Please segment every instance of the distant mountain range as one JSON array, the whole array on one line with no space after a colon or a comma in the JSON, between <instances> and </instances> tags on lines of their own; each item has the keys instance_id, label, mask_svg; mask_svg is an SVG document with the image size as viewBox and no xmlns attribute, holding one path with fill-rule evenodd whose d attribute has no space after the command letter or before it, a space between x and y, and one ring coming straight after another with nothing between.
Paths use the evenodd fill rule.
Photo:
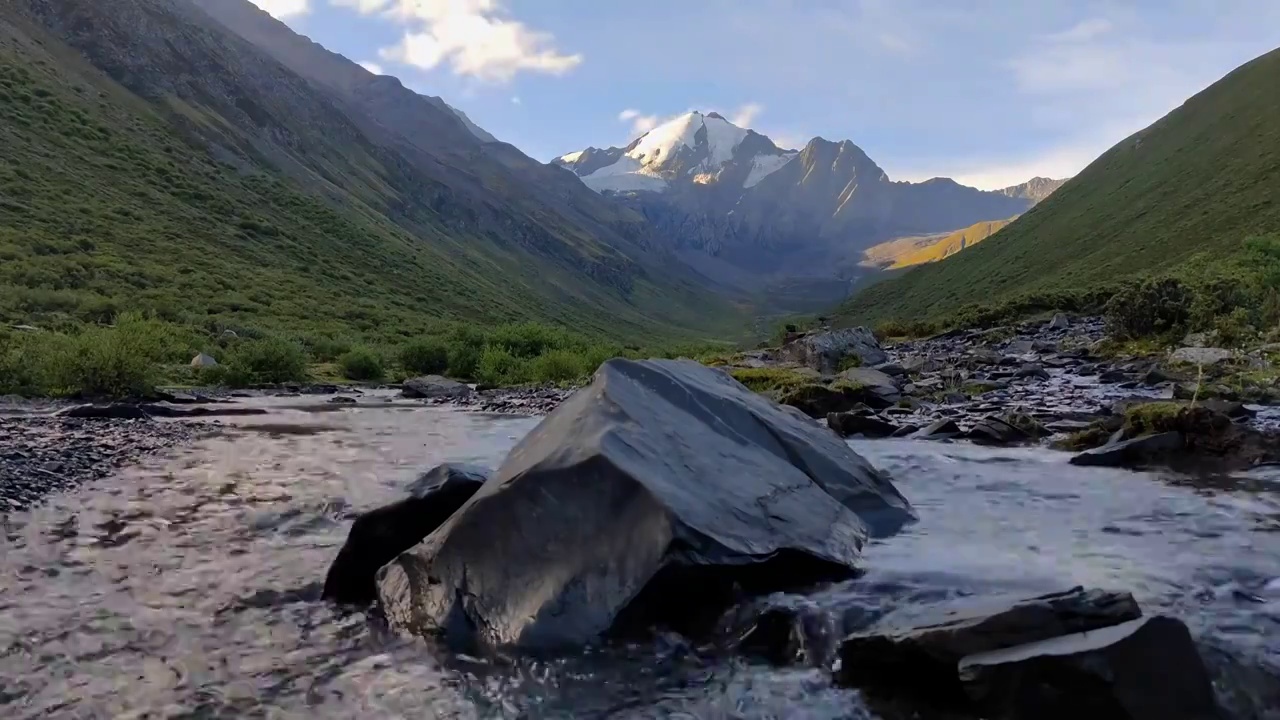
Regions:
<instances>
[{"instance_id":1,"label":"distant mountain range","mask_svg":"<svg viewBox=\"0 0 1280 720\"><path fill-rule=\"evenodd\" d=\"M1062 183L1042 178L998 191L982 191L942 177L919 183L895 182L853 142L814 138L799 150L781 148L761 133L736 126L717 113L689 112L650 130L625 147L590 148L561 155L552 162L575 173L585 185L635 210L647 219L683 258L703 273L731 287L761 287L785 278L812 277L816 282L829 281L831 302L839 299L849 280L866 271L858 266L864 251L881 242L905 236L949 232L983 221L1003 219L1022 213Z\"/></svg>"}]
</instances>

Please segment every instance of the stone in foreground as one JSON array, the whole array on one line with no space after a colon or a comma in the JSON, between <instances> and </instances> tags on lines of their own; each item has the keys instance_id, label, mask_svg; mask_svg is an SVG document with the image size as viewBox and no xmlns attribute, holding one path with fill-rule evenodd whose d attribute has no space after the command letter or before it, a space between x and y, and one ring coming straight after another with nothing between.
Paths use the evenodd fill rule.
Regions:
<instances>
[{"instance_id":1,"label":"stone in foreground","mask_svg":"<svg viewBox=\"0 0 1280 720\"><path fill-rule=\"evenodd\" d=\"M369 604L376 599L375 575L382 566L419 542L442 524L476 492L488 478L489 472L486 468L468 465L442 464L423 474L410 487L410 497L365 513L355 520L345 543L328 571L321 597L343 604Z\"/></svg>"},{"instance_id":2,"label":"stone in foreground","mask_svg":"<svg viewBox=\"0 0 1280 720\"><path fill-rule=\"evenodd\" d=\"M967 692L986 717L992 720L1079 720L1222 720L1224 716L1216 701L1210 675L1186 626L1180 620L1158 616L1138 619L1099 630L1078 633L1011 648L972 655L958 662L959 674Z\"/></svg>"},{"instance_id":3,"label":"stone in foreground","mask_svg":"<svg viewBox=\"0 0 1280 720\"><path fill-rule=\"evenodd\" d=\"M904 610L886 617L877 627L848 636L841 644L838 680L843 685L879 690L919 692L937 699L939 703L964 705L956 664L964 657L1027 644L1064 635L1113 626L1142 616L1135 599L1128 593L1076 588L1068 591L1031 598L984 598L931 608L912 617Z\"/></svg>"},{"instance_id":4,"label":"stone in foreground","mask_svg":"<svg viewBox=\"0 0 1280 720\"><path fill-rule=\"evenodd\" d=\"M887 479L830 431L800 414L755 394L723 372L691 361L613 359L600 367L589 386L572 395L514 448L496 475L443 526L380 571L377 591L391 623L418 633L440 635L456 647L542 649L586 644L610 632L621 634L660 625L692 633L712 622L737 596L805 586L855 575L865 537L890 535L914 517L909 504Z\"/></svg>"}]
</instances>

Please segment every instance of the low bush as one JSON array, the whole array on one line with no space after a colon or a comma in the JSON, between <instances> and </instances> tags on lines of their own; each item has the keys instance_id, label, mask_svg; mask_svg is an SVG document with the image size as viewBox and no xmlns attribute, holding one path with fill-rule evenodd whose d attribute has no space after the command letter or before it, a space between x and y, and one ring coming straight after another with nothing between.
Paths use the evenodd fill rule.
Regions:
<instances>
[{"instance_id":1,"label":"low bush","mask_svg":"<svg viewBox=\"0 0 1280 720\"><path fill-rule=\"evenodd\" d=\"M337 361L343 375L346 379L358 381L369 381L378 380L384 377L385 370L382 358L378 353L368 347L356 347L344 354Z\"/></svg>"},{"instance_id":2,"label":"low bush","mask_svg":"<svg viewBox=\"0 0 1280 720\"><path fill-rule=\"evenodd\" d=\"M243 341L236 344L224 364L231 366L224 372L236 374L240 377L249 379L249 383L272 383L299 382L307 380L309 358L300 343L280 338L263 338L265 339Z\"/></svg>"},{"instance_id":3,"label":"low bush","mask_svg":"<svg viewBox=\"0 0 1280 720\"><path fill-rule=\"evenodd\" d=\"M442 374L449 370L450 364L450 347L442 340L431 338L411 341L401 349L399 356L400 365L407 372L419 375Z\"/></svg>"},{"instance_id":4,"label":"low bush","mask_svg":"<svg viewBox=\"0 0 1280 720\"><path fill-rule=\"evenodd\" d=\"M517 357L506 348L497 346L487 346L481 354L475 370L475 380L480 383L493 386L504 386L524 384L530 381L529 360Z\"/></svg>"}]
</instances>

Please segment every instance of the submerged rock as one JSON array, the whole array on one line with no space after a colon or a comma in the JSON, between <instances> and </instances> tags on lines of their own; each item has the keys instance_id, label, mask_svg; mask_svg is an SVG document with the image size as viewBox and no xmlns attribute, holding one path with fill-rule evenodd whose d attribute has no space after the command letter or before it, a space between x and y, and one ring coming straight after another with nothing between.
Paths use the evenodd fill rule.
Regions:
<instances>
[{"instance_id":1,"label":"submerged rock","mask_svg":"<svg viewBox=\"0 0 1280 720\"><path fill-rule=\"evenodd\" d=\"M1148 435L1106 444L1080 453L1070 459L1070 464L1082 466L1117 467L1137 467L1155 463L1183 449L1184 439L1180 432L1173 431Z\"/></svg>"},{"instance_id":2,"label":"submerged rock","mask_svg":"<svg viewBox=\"0 0 1280 720\"><path fill-rule=\"evenodd\" d=\"M832 430L845 437L856 435L862 435L869 438L879 438L892 436L898 431L899 427L875 415L850 412L828 413L827 424Z\"/></svg>"},{"instance_id":3,"label":"submerged rock","mask_svg":"<svg viewBox=\"0 0 1280 720\"><path fill-rule=\"evenodd\" d=\"M355 520L345 543L328 571L322 594L323 598L345 604L368 604L376 599L375 575L382 566L413 546L441 525L488 480L489 469L470 465L442 464L421 475L409 488L410 497L365 513Z\"/></svg>"},{"instance_id":4,"label":"submerged rock","mask_svg":"<svg viewBox=\"0 0 1280 720\"><path fill-rule=\"evenodd\" d=\"M456 398L468 396L473 392L469 385L437 375L428 375L405 380L402 386L402 396L409 398L421 399L430 398Z\"/></svg>"},{"instance_id":5,"label":"submerged rock","mask_svg":"<svg viewBox=\"0 0 1280 720\"><path fill-rule=\"evenodd\" d=\"M910 691L935 696L941 704L965 704L957 667L962 658L1080 632L1112 626L1141 617L1141 611L1131 594L1078 587L1071 590L1027 599L1009 598L984 598L931 608L912 617L909 610L889 615L878 627L848 636L840 646L841 667L836 678L841 684L883 691Z\"/></svg>"},{"instance_id":6,"label":"submerged rock","mask_svg":"<svg viewBox=\"0 0 1280 720\"><path fill-rule=\"evenodd\" d=\"M1210 675L1186 626L1174 618L1160 616L1138 619L1091 632L1082 632L1011 648L975 654L958 661L959 674L966 691L986 717L996 720L1040 719L1049 720L1219 720L1225 717L1216 701Z\"/></svg>"},{"instance_id":7,"label":"submerged rock","mask_svg":"<svg viewBox=\"0 0 1280 720\"><path fill-rule=\"evenodd\" d=\"M723 372L690 361L614 359L601 366L590 385L570 397L514 448L494 478L438 530L379 572L378 593L390 622L416 632L438 634L461 646L540 648L585 644L604 634L661 625L694 632L714 620L741 593L753 594L799 587L855 575L864 539L891 534L915 517L908 502L887 479L830 431L798 413L755 394Z\"/></svg>"}]
</instances>

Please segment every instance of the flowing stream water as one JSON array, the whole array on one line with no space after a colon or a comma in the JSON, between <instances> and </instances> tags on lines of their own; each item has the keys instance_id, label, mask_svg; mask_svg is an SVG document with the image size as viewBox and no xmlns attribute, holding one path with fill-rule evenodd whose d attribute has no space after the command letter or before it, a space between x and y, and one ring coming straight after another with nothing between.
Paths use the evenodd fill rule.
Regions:
<instances>
[{"instance_id":1,"label":"flowing stream water","mask_svg":"<svg viewBox=\"0 0 1280 720\"><path fill-rule=\"evenodd\" d=\"M316 600L319 586L355 514L399 498L416 474L443 460L495 465L538 419L486 415L366 396L355 406L279 397L243 401L270 409L265 416L237 418L189 446L9 517L0 536L0 718L875 718L856 692L832 687L825 672L812 668L782 668L703 654L673 639L552 660L484 660L444 655L420 640L394 636L359 613L344 613ZM852 441L871 462L891 472L922 518L904 533L866 549L867 577L807 597L803 602L877 615L970 594L1016 591L1032 594L1081 585L1131 589L1148 613L1166 612L1184 619L1202 642L1230 693L1256 698L1273 690L1280 646L1280 472L1273 470L1231 477L1191 478L1069 466L1067 455L1036 448L992 449L961 443Z\"/></svg>"}]
</instances>

